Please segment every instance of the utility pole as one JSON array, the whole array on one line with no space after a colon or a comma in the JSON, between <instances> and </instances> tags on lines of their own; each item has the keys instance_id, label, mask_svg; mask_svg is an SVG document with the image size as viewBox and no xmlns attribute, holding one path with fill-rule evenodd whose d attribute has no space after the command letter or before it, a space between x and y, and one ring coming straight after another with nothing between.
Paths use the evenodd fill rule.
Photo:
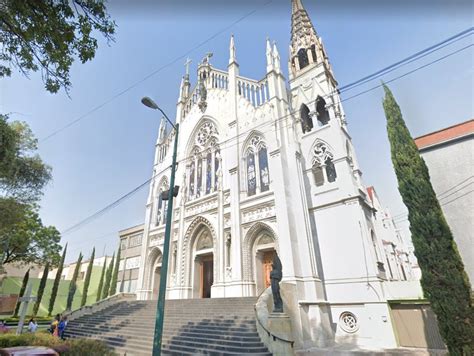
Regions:
<instances>
[{"instance_id":1,"label":"utility pole","mask_svg":"<svg viewBox=\"0 0 474 356\"><path fill-rule=\"evenodd\" d=\"M146 106L159 111L163 114L166 119L175 130L175 136L171 170L170 185L167 197L162 193L162 199L169 199L166 220L166 224L162 260L162 265L160 273L160 280L159 295L157 305L157 314L155 323L155 327L152 356L160 356L161 352L163 329L164 322L165 302L169 253L169 248L171 236L171 228L173 213L173 199L177 194L179 190L174 187L175 179L178 140L179 128L179 123L173 124L160 107L151 99L145 96L141 101Z\"/></svg>"}]
</instances>

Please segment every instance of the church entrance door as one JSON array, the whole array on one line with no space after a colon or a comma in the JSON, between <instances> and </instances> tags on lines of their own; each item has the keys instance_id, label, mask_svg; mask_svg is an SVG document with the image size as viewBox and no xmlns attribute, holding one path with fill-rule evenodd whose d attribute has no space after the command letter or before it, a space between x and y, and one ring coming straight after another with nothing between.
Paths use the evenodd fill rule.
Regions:
<instances>
[{"instance_id":1,"label":"church entrance door","mask_svg":"<svg viewBox=\"0 0 474 356\"><path fill-rule=\"evenodd\" d=\"M153 280L153 300L158 300L160 281L160 277L161 267L156 267L154 271Z\"/></svg>"},{"instance_id":2,"label":"church entrance door","mask_svg":"<svg viewBox=\"0 0 474 356\"><path fill-rule=\"evenodd\" d=\"M274 250L269 250L271 251L265 251L263 254L262 264L263 272L262 270L263 284L266 290L271 284L270 275L270 273L272 269L272 263L275 252Z\"/></svg>"},{"instance_id":3,"label":"church entrance door","mask_svg":"<svg viewBox=\"0 0 474 356\"><path fill-rule=\"evenodd\" d=\"M211 287L213 283L213 254L210 255L202 256L200 261L201 281L201 290L200 292L201 298L211 298Z\"/></svg>"}]
</instances>

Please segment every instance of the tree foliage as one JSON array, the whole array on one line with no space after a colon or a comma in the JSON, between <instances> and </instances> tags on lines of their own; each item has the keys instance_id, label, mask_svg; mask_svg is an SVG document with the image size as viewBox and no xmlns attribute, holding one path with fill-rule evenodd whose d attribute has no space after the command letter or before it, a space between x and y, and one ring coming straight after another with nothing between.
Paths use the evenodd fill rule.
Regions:
<instances>
[{"instance_id":1,"label":"tree foliage","mask_svg":"<svg viewBox=\"0 0 474 356\"><path fill-rule=\"evenodd\" d=\"M114 265L115 257L115 252L110 263L107 269L102 295L102 299L104 299L108 297L109 295L113 269Z\"/></svg>"},{"instance_id":2,"label":"tree foliage","mask_svg":"<svg viewBox=\"0 0 474 356\"><path fill-rule=\"evenodd\" d=\"M110 296L116 294L116 289L117 285L118 275L120 263L120 257L121 253L120 246L117 253L117 256L115 262L115 266L113 272L112 277L109 294Z\"/></svg>"},{"instance_id":3,"label":"tree foliage","mask_svg":"<svg viewBox=\"0 0 474 356\"><path fill-rule=\"evenodd\" d=\"M97 294L96 302L100 301L102 298L102 292L104 281L107 265L106 261L107 261L106 255L104 258L104 263L102 269L98 287Z\"/></svg>"},{"instance_id":4,"label":"tree foliage","mask_svg":"<svg viewBox=\"0 0 474 356\"><path fill-rule=\"evenodd\" d=\"M60 260L57 271L54 281L51 293L48 309L48 316L51 316L53 311L58 291L64 265L67 249L67 243L64 248L63 253Z\"/></svg>"},{"instance_id":5,"label":"tree foliage","mask_svg":"<svg viewBox=\"0 0 474 356\"><path fill-rule=\"evenodd\" d=\"M60 234L56 228L52 226L44 226L37 212L37 208L28 206L20 220L8 228L0 229L0 244L3 257L2 263L5 264L16 262L23 263L44 264L49 261L52 265L57 265L61 248L59 243L60 239Z\"/></svg>"},{"instance_id":6,"label":"tree foliage","mask_svg":"<svg viewBox=\"0 0 474 356\"><path fill-rule=\"evenodd\" d=\"M51 168L43 162L37 153L37 140L26 123L17 121L10 121L7 115L0 115L0 190L2 199L6 199L10 198L10 202L15 201L19 203L30 203L38 200L41 196L41 191L51 179Z\"/></svg>"},{"instance_id":7,"label":"tree foliage","mask_svg":"<svg viewBox=\"0 0 474 356\"><path fill-rule=\"evenodd\" d=\"M391 149L392 160L397 177L400 193L409 213L410 229L417 259L422 272L421 284L425 295L428 299L437 318L441 334L448 348L451 355L470 355L474 353L473 347L474 327L474 311L470 295L471 289L466 273L451 232L431 184L428 170L424 161L420 156L417 148L402 117L401 111L390 90L385 86L385 96L383 104L387 121L387 128Z\"/></svg>"},{"instance_id":8,"label":"tree foliage","mask_svg":"<svg viewBox=\"0 0 474 356\"><path fill-rule=\"evenodd\" d=\"M115 25L106 11L105 0L2 0L0 4L0 41L3 45L0 54L0 77L12 75L12 68L16 68L26 76L31 72L41 71L46 90L53 94L63 87L67 92L71 86L70 77L70 69L73 62L77 58L84 63L94 58L98 45L93 32L101 33L106 39L108 43L112 40L115 29Z\"/></svg>"},{"instance_id":9,"label":"tree foliage","mask_svg":"<svg viewBox=\"0 0 474 356\"><path fill-rule=\"evenodd\" d=\"M84 282L82 298L81 303L81 307L85 305L87 301L87 296L90 282L93 265L95 257L95 247L94 247L91 255L89 263L87 269Z\"/></svg>"},{"instance_id":10,"label":"tree foliage","mask_svg":"<svg viewBox=\"0 0 474 356\"><path fill-rule=\"evenodd\" d=\"M44 267L44 271L38 287L37 295L35 303L33 309L33 316L36 316L38 312L44 292L44 291L46 284L50 265L48 261Z\"/></svg>"},{"instance_id":11,"label":"tree foliage","mask_svg":"<svg viewBox=\"0 0 474 356\"><path fill-rule=\"evenodd\" d=\"M29 280L29 276L30 270L29 267L23 278L22 283L18 297L18 299L16 303L15 308L13 315L13 317L18 317L19 309L21 304L20 299L20 298L24 296L25 291Z\"/></svg>"},{"instance_id":12,"label":"tree foliage","mask_svg":"<svg viewBox=\"0 0 474 356\"><path fill-rule=\"evenodd\" d=\"M67 300L66 306L66 310L71 310L72 306L72 304L77 288L77 279L81 266L82 259L83 257L82 253L80 253L77 261L69 287L68 295Z\"/></svg>"}]
</instances>

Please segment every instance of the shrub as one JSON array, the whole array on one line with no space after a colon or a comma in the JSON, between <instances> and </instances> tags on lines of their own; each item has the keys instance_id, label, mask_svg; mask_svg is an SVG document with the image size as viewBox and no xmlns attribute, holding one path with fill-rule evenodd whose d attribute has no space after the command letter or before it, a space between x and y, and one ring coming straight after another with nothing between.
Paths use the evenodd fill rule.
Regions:
<instances>
[{"instance_id":1,"label":"shrub","mask_svg":"<svg viewBox=\"0 0 474 356\"><path fill-rule=\"evenodd\" d=\"M21 335L9 334L0 335L0 348L4 348L20 346L43 346L56 350L60 355L75 356L81 356L85 355L96 356L110 356L117 355L106 344L99 340L81 339L70 339L63 341L47 333L38 332L34 334L26 333Z\"/></svg>"}]
</instances>

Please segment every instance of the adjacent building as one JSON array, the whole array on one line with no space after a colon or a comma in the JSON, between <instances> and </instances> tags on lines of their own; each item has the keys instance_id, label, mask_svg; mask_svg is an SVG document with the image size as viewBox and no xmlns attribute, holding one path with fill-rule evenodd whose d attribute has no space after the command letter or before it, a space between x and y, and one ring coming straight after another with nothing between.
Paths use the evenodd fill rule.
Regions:
<instances>
[{"instance_id":1,"label":"adjacent building","mask_svg":"<svg viewBox=\"0 0 474 356\"><path fill-rule=\"evenodd\" d=\"M447 221L451 229L460 254L462 258L472 286L474 286L474 165L474 119L418 137L414 140L424 160L428 167L431 181Z\"/></svg>"}]
</instances>

